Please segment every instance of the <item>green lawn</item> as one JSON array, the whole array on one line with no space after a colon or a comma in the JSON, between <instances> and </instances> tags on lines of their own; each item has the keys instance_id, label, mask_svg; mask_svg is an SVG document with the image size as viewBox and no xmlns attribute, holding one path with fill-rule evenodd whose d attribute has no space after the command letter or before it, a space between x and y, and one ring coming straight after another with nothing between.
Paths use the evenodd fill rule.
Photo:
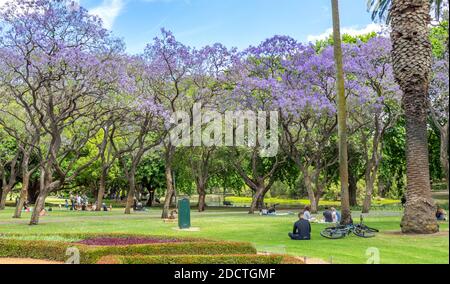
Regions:
<instances>
[{"instance_id":1,"label":"green lawn","mask_svg":"<svg viewBox=\"0 0 450 284\"><path fill-rule=\"evenodd\" d=\"M201 228L199 232L181 232L174 230L175 224L166 224L159 219L160 210L156 209L143 213L137 213L127 216L122 214L122 209L116 209L112 212L71 212L58 210L50 212L50 216L42 217L40 225L31 227L27 225L30 213L25 213L24 219L16 220L11 219L12 208L8 208L0 213L0 233L17 233L31 235L42 233L51 234L77 232L130 233L160 235L203 237L219 240L248 241L254 244L259 251L266 251L318 258L328 261L332 258L334 263L366 263L365 253L368 248L374 247L379 249L382 263L449 263L449 248L448 223L441 224L441 234L432 236L406 236L398 234L401 212L394 212L376 211L366 218L366 223L381 230L380 234L372 239L363 239L353 236L340 240L328 240L321 237L319 233L326 225L313 224L313 240L306 242L291 241L286 237L296 219L296 216L274 217L250 216L244 211L234 209L210 211L202 214L196 212L192 212L192 226Z\"/></svg>"},{"instance_id":2,"label":"green lawn","mask_svg":"<svg viewBox=\"0 0 450 284\"><path fill-rule=\"evenodd\" d=\"M265 198L264 201L268 204L275 204L284 205L299 206L303 207L306 205L311 205L310 200L306 199L296 199L274 198ZM249 206L252 201L252 197L241 197L233 196L231 197L227 197L226 200L231 202L234 204ZM376 206L395 205L400 205L401 201L400 200L384 199L380 199L373 200L373 206L378 207ZM340 201L330 201L322 200L319 202L319 206L333 206L340 207Z\"/></svg>"}]
</instances>

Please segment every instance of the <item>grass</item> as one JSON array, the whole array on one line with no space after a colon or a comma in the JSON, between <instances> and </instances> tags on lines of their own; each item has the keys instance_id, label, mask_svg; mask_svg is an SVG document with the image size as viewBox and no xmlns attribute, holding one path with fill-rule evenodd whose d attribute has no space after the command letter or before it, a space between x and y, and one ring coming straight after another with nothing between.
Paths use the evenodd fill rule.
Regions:
<instances>
[{"instance_id":1,"label":"grass","mask_svg":"<svg viewBox=\"0 0 450 284\"><path fill-rule=\"evenodd\" d=\"M287 233L292 229L292 224L296 220L295 216L274 217L250 216L245 211L237 209L217 210L211 210L205 213L192 212L192 226L201 228L199 232L181 232L174 230L175 224L164 223L159 219L161 210L157 209L125 216L122 209L117 209L112 212L70 212L58 209L41 218L41 224L37 226L28 226L29 213L24 213L23 219L15 220L11 218L13 212L12 208L8 208L4 211L0 211L0 233L12 233L25 234L23 238L38 239L37 234L55 234L53 238L58 239L58 233L122 233L210 238L216 240L243 241L253 243L260 252L284 253L299 256L322 259L328 261L332 259L333 263L366 263L366 250L371 247L379 248L382 263L449 263L449 248L448 223L441 224L441 234L430 236L407 236L391 233L399 231L400 212L375 211L365 219L367 225L380 229L381 233L373 239L363 239L353 236L340 240L328 240L321 237L319 233L327 225L317 224L312 225L313 231L312 240L307 242L290 241L287 237Z\"/></svg>"},{"instance_id":2,"label":"grass","mask_svg":"<svg viewBox=\"0 0 450 284\"><path fill-rule=\"evenodd\" d=\"M295 199L273 198L264 198L264 202L268 204L274 204L294 206L301 206L310 205L310 201L307 199ZM241 204L248 205L253 201L251 197L240 197L232 196L225 199L235 204L243 205ZM375 199L373 202L373 206L397 205L401 203L401 200L381 199ZM340 201L333 201L321 200L318 206L333 206L340 207Z\"/></svg>"}]
</instances>

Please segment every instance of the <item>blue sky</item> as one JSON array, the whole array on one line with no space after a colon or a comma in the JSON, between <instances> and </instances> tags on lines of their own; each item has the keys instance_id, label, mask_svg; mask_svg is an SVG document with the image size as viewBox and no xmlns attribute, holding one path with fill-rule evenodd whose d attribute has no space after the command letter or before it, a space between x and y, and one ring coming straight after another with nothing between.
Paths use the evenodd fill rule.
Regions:
<instances>
[{"instance_id":1,"label":"blue sky","mask_svg":"<svg viewBox=\"0 0 450 284\"><path fill-rule=\"evenodd\" d=\"M242 49L250 45L256 45L265 39L277 34L288 35L302 42L306 42L320 38L329 33L332 25L331 18L331 0L325 0L79 0L83 6L104 19L106 26L112 30L114 34L124 39L130 53L139 53L158 34L161 27L171 30L180 41L188 45L199 47L217 42L221 42L227 46ZM344 31L353 34L376 30L380 27L372 22L366 7L366 0L340 0L341 18L341 24Z\"/></svg>"}]
</instances>

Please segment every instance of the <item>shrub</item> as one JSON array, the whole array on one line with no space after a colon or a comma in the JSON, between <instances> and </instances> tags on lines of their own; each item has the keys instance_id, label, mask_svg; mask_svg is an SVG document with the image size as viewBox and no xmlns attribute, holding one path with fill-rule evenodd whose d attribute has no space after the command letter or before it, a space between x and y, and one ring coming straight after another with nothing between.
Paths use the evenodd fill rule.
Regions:
<instances>
[{"instance_id":1,"label":"shrub","mask_svg":"<svg viewBox=\"0 0 450 284\"><path fill-rule=\"evenodd\" d=\"M0 239L0 257L27 258L42 259L58 261L64 261L66 258L66 249L71 246L68 243L56 241L49 242L45 241L26 241L18 240Z\"/></svg>"},{"instance_id":2,"label":"shrub","mask_svg":"<svg viewBox=\"0 0 450 284\"><path fill-rule=\"evenodd\" d=\"M178 255L207 255L230 254L237 254L248 255L256 253L256 249L249 243L228 242L195 242L173 243L165 243L138 245L122 246L108 246L104 247L94 246L88 246L80 244L56 241L30 241L7 239L0 239L0 257L33 258L60 261L66 261L66 251L68 247L76 247L80 253L80 262L86 264L96 263L101 258L108 255Z\"/></svg>"},{"instance_id":3,"label":"shrub","mask_svg":"<svg viewBox=\"0 0 450 284\"><path fill-rule=\"evenodd\" d=\"M106 256L101 258L98 262L100 264L304 264L301 260L292 257L280 255L163 255L149 256L135 255L133 256Z\"/></svg>"},{"instance_id":4,"label":"shrub","mask_svg":"<svg viewBox=\"0 0 450 284\"><path fill-rule=\"evenodd\" d=\"M94 263L103 256L112 255L171 255L206 255L229 254L256 254L256 249L251 244L247 243L217 242L215 243L209 242L200 242L196 243L171 243L159 244L139 245L125 246L95 247L95 249L90 248L85 254L85 260L89 263Z\"/></svg>"},{"instance_id":5,"label":"shrub","mask_svg":"<svg viewBox=\"0 0 450 284\"><path fill-rule=\"evenodd\" d=\"M32 240L40 240L57 241L72 242L76 242L88 239L105 238L148 238L166 240L170 240L186 242L215 242L212 240L202 238L182 237L165 236L159 235L153 236L136 234L116 233L68 233L46 234L24 234L4 233L0 233L0 239L9 239Z\"/></svg>"}]
</instances>

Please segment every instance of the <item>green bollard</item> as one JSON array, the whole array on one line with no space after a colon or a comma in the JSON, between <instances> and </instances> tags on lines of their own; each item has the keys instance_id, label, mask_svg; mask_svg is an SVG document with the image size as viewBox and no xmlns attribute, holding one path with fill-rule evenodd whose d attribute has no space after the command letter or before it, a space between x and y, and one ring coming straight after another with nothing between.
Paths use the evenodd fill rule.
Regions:
<instances>
[{"instance_id":1,"label":"green bollard","mask_svg":"<svg viewBox=\"0 0 450 284\"><path fill-rule=\"evenodd\" d=\"M185 198L178 201L178 224L180 229L188 229L191 227L190 214L190 203L189 199Z\"/></svg>"}]
</instances>

